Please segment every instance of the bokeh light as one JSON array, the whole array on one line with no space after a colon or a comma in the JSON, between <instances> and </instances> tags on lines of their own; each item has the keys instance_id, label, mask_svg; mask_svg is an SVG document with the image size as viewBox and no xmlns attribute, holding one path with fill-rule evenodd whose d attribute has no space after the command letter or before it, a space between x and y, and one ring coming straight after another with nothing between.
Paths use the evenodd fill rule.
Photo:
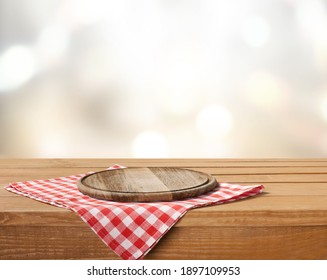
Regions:
<instances>
[{"instance_id":1,"label":"bokeh light","mask_svg":"<svg viewBox=\"0 0 327 280\"><path fill-rule=\"evenodd\" d=\"M36 62L35 56L31 49L27 47L17 45L19 46L13 46L8 49L1 54L0 59L0 91L9 91L17 89L22 86L32 78L36 72L37 67Z\"/></svg>"},{"instance_id":2,"label":"bokeh light","mask_svg":"<svg viewBox=\"0 0 327 280\"><path fill-rule=\"evenodd\" d=\"M38 39L36 43L36 49L37 53L40 57L40 64L45 67L50 66L59 62L63 57L66 53L69 47L69 36L67 32L63 26L59 25L50 25L52 26L47 26L42 30Z\"/></svg>"},{"instance_id":3,"label":"bokeh light","mask_svg":"<svg viewBox=\"0 0 327 280\"><path fill-rule=\"evenodd\" d=\"M270 36L271 29L267 21L263 18L255 16L252 16L247 18L243 24L242 29L242 34L245 41L250 47L255 47L255 48L264 46L268 41Z\"/></svg>"},{"instance_id":4,"label":"bokeh light","mask_svg":"<svg viewBox=\"0 0 327 280\"><path fill-rule=\"evenodd\" d=\"M136 136L132 144L133 156L139 158L164 158L168 156L168 145L166 140L163 135L162 136L159 132L153 131L145 131Z\"/></svg>"},{"instance_id":5,"label":"bokeh light","mask_svg":"<svg viewBox=\"0 0 327 280\"><path fill-rule=\"evenodd\" d=\"M277 76L272 73L265 71L261 70L257 70L256 72L250 74L247 78L244 86L243 87L246 96L249 101L255 106L263 110L279 112L283 108L288 105L289 100L290 96L290 90L286 82L282 78Z\"/></svg>"},{"instance_id":6,"label":"bokeh light","mask_svg":"<svg viewBox=\"0 0 327 280\"><path fill-rule=\"evenodd\" d=\"M196 120L196 127L199 134L204 137L209 139L213 139L222 138L228 134L231 131L233 122L232 115L228 109L220 105L209 105L202 109L198 114Z\"/></svg>"}]
</instances>

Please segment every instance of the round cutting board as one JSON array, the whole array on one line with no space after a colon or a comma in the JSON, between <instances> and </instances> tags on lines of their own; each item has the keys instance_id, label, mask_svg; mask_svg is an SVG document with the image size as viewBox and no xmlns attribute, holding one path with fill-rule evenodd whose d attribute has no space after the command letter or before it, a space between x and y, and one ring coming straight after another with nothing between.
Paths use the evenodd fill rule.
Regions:
<instances>
[{"instance_id":1,"label":"round cutting board","mask_svg":"<svg viewBox=\"0 0 327 280\"><path fill-rule=\"evenodd\" d=\"M93 173L85 176L78 181L77 186L81 192L93 198L126 202L138 202L167 201L176 200L194 197L210 191L219 186L215 178L208 174L186 169L162 167L136 168L127 168L112 170L106 170Z\"/></svg>"}]
</instances>

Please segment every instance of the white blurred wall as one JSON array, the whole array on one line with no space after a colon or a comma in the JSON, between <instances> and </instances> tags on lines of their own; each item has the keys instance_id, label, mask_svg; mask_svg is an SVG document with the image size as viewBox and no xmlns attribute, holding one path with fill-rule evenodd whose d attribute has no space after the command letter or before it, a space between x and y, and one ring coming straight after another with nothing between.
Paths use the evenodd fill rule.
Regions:
<instances>
[{"instance_id":1,"label":"white blurred wall","mask_svg":"<svg viewBox=\"0 0 327 280\"><path fill-rule=\"evenodd\" d=\"M0 0L0 157L327 157L327 1L317 0L229 0L174 0L123 1L95 0L23 0Z\"/></svg>"}]
</instances>

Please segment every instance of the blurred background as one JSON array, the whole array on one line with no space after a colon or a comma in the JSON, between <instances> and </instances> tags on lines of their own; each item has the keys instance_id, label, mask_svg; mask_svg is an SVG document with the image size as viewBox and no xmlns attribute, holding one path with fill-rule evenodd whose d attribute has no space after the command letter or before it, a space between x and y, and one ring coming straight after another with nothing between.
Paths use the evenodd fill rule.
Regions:
<instances>
[{"instance_id":1,"label":"blurred background","mask_svg":"<svg viewBox=\"0 0 327 280\"><path fill-rule=\"evenodd\" d=\"M0 0L0 157L252 157L327 157L327 1L317 0L150 0L146 1L108 0Z\"/></svg>"}]
</instances>

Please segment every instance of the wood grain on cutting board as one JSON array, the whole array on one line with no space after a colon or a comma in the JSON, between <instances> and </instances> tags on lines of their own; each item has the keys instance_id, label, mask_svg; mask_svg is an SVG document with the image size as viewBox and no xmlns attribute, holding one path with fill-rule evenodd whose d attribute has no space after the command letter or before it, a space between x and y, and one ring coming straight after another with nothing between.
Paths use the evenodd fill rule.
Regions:
<instances>
[{"instance_id":1,"label":"wood grain on cutting board","mask_svg":"<svg viewBox=\"0 0 327 280\"><path fill-rule=\"evenodd\" d=\"M169 201L189 198L201 195L212 190L218 186L216 179L212 176L202 172L179 168L153 167L146 168L136 167L111 170L106 170L87 175L82 178L78 182L78 187L81 192L89 196L100 199L128 202L138 202Z\"/></svg>"}]
</instances>

